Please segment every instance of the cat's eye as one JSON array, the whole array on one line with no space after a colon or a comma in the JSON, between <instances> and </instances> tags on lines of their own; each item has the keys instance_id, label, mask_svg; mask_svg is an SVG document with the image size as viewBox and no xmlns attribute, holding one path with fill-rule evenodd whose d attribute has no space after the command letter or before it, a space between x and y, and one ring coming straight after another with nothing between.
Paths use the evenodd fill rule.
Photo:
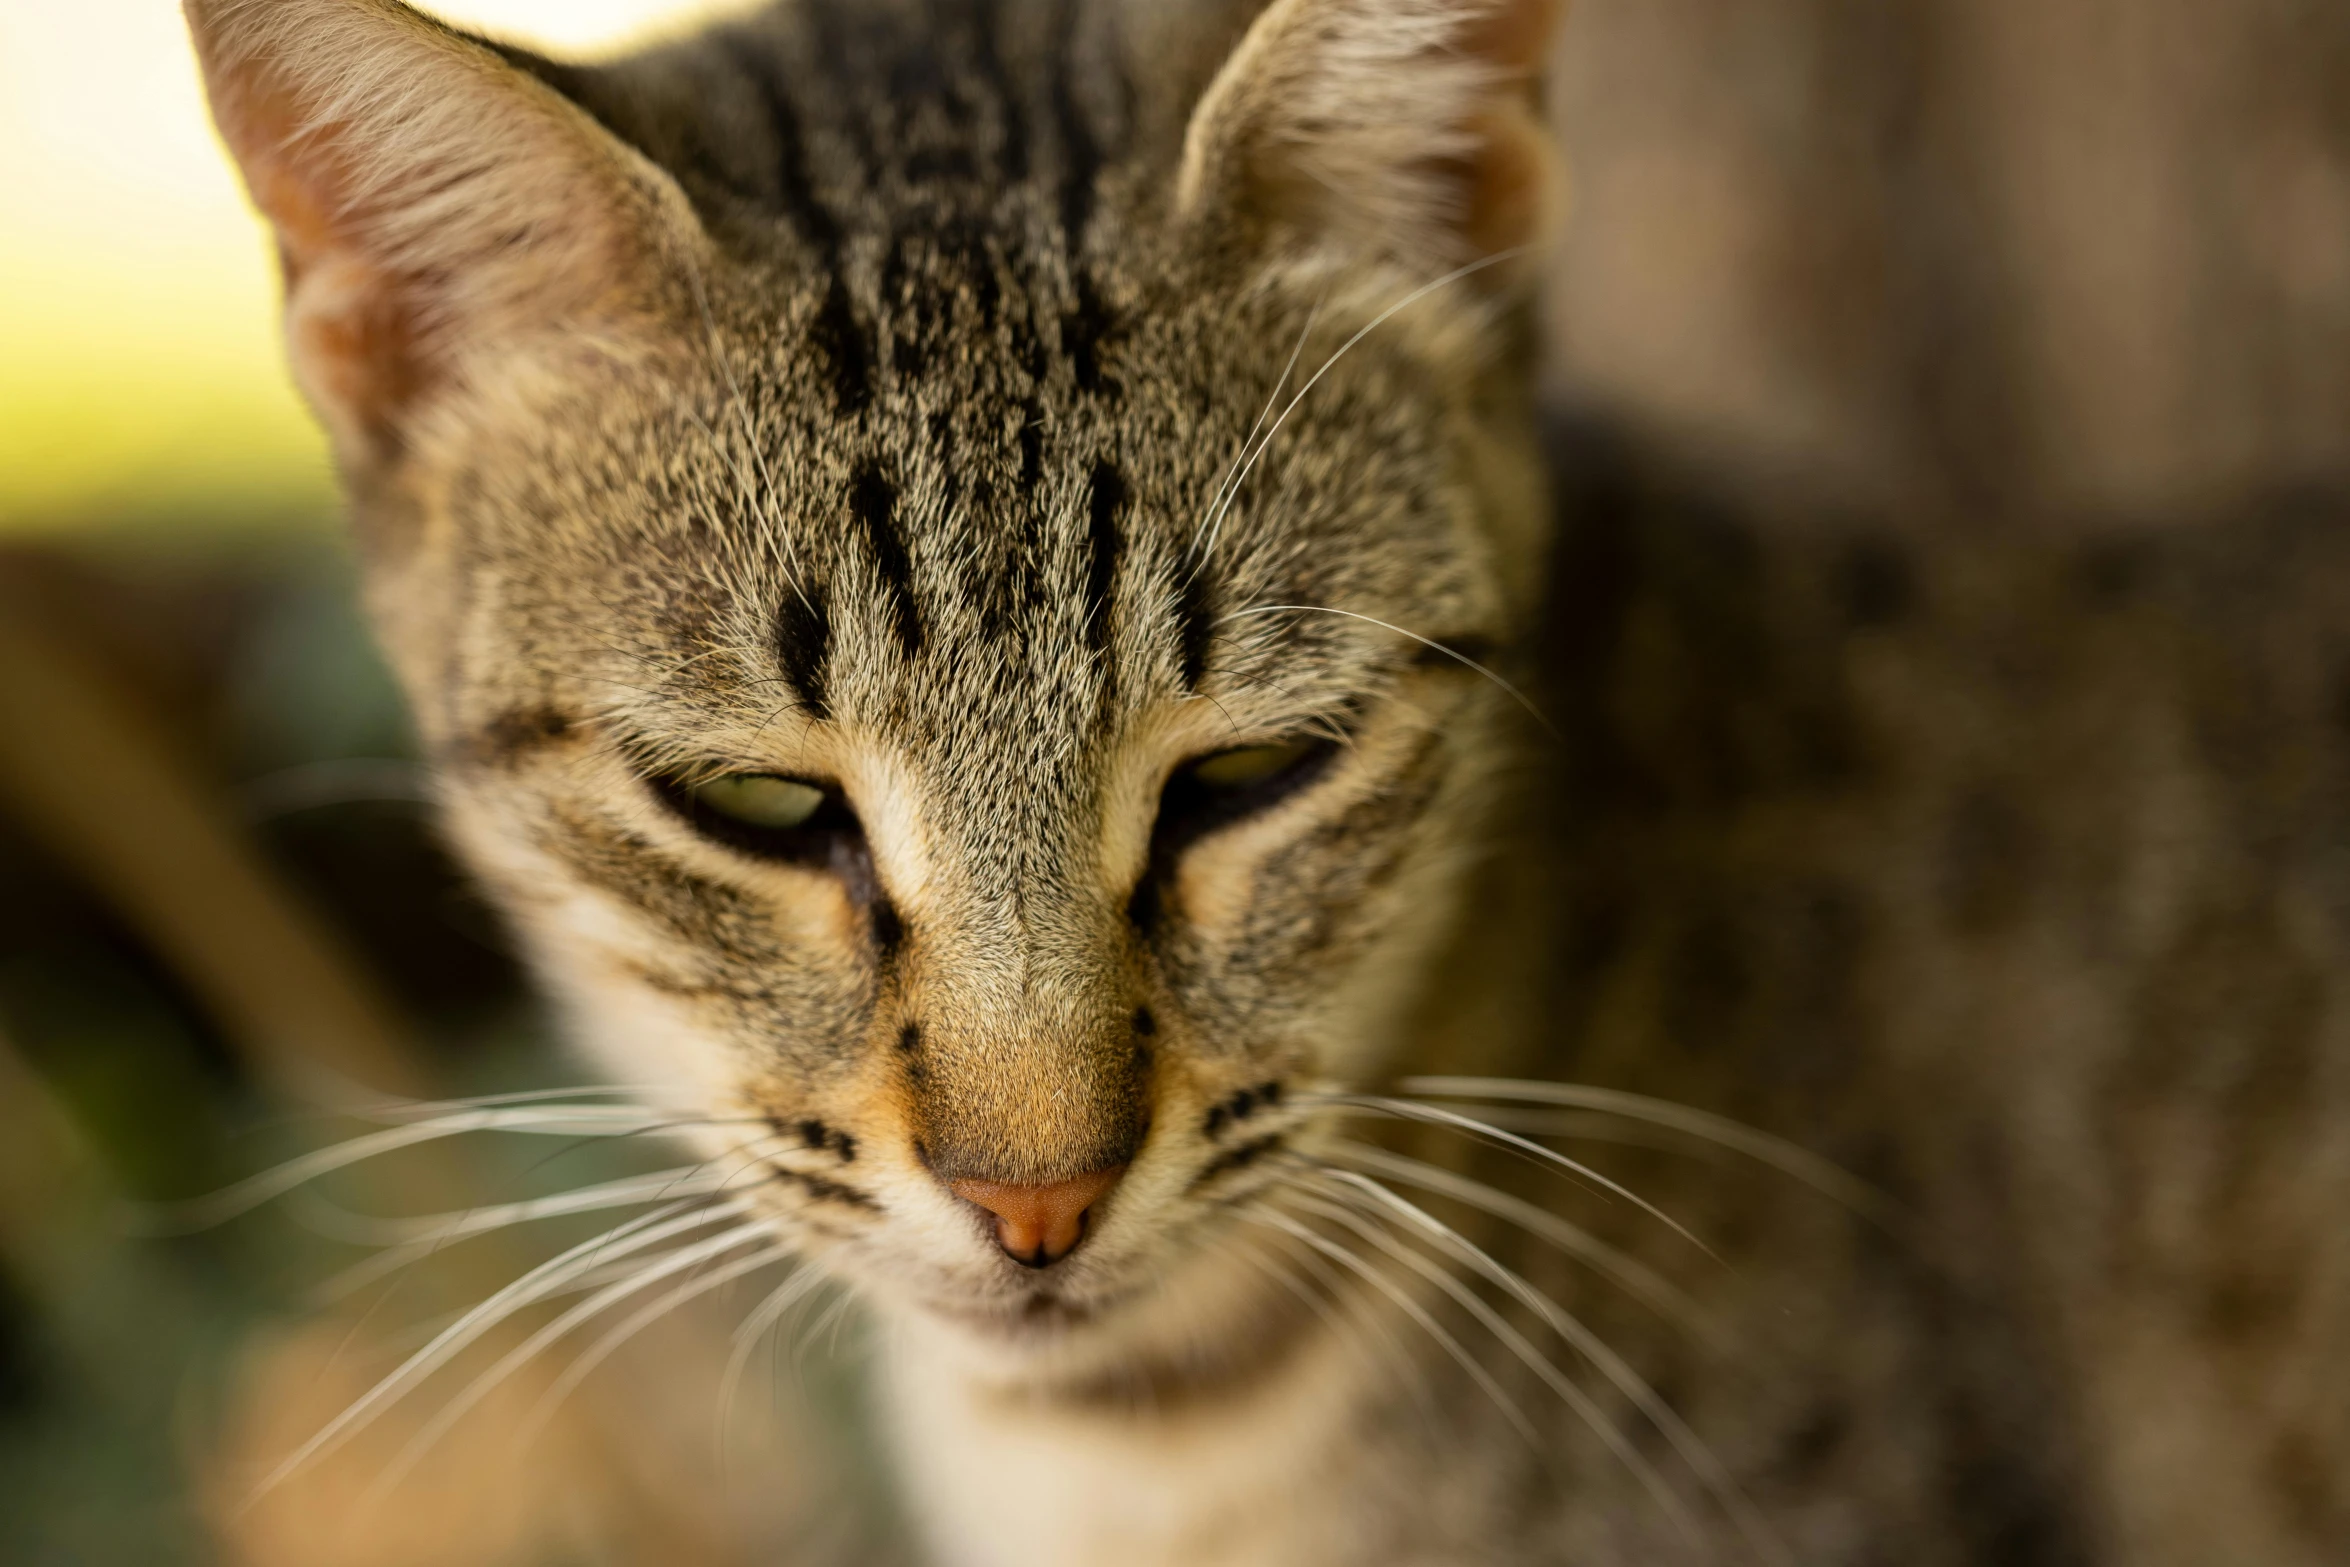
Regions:
<instances>
[{"instance_id":1,"label":"cat's eye","mask_svg":"<svg viewBox=\"0 0 2350 1567\"><path fill-rule=\"evenodd\" d=\"M718 776L691 787L687 792L698 810L749 828L784 832L807 825L822 810L827 798L825 790L801 781L768 774L741 773Z\"/></svg>"},{"instance_id":2,"label":"cat's eye","mask_svg":"<svg viewBox=\"0 0 2350 1567\"><path fill-rule=\"evenodd\" d=\"M1194 780L1212 790L1238 789L1267 782L1303 762L1315 751L1319 742L1301 739L1280 743L1239 748L1210 755L1191 764L1188 772Z\"/></svg>"},{"instance_id":3,"label":"cat's eye","mask_svg":"<svg viewBox=\"0 0 2350 1567\"><path fill-rule=\"evenodd\" d=\"M1174 772L1163 790L1154 836L1157 854L1165 856L1224 826L1265 810L1318 778L1339 747L1327 738L1299 738L1220 751L1199 757Z\"/></svg>"},{"instance_id":4,"label":"cat's eye","mask_svg":"<svg viewBox=\"0 0 2350 1567\"><path fill-rule=\"evenodd\" d=\"M842 792L821 782L761 772L731 772L683 777L648 765L644 774L656 795L681 818L704 835L750 856L808 864L835 865L844 852L862 853L860 824Z\"/></svg>"}]
</instances>

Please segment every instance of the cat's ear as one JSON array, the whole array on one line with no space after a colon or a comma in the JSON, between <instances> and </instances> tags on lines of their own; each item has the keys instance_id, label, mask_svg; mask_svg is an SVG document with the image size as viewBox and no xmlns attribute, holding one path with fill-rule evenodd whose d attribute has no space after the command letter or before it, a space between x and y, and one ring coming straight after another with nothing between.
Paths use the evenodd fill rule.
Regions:
<instances>
[{"instance_id":1,"label":"cat's ear","mask_svg":"<svg viewBox=\"0 0 2350 1567\"><path fill-rule=\"evenodd\" d=\"M285 275L288 343L295 373L348 465L379 465L398 457L417 419L486 357L531 343L616 341L647 310L658 254L699 232L677 186L565 98L483 45L392 0L184 0L214 114L257 204L275 227Z\"/></svg>"},{"instance_id":2,"label":"cat's ear","mask_svg":"<svg viewBox=\"0 0 2350 1567\"><path fill-rule=\"evenodd\" d=\"M1511 253L1540 237L1552 213L1559 180L1539 101L1541 73L1565 0L1275 0L1256 20L1192 113L1176 195L1193 221L1393 260L1430 273Z\"/></svg>"}]
</instances>

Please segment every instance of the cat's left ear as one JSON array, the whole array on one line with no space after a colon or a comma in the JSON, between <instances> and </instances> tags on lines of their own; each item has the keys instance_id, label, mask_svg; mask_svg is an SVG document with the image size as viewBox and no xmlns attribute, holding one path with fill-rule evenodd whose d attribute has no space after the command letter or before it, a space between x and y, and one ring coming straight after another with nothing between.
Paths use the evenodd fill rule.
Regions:
<instances>
[{"instance_id":1,"label":"cat's left ear","mask_svg":"<svg viewBox=\"0 0 2350 1567\"><path fill-rule=\"evenodd\" d=\"M274 225L286 278L286 333L296 378L327 427L347 472L395 465L452 389L530 349L596 351L621 345L661 308L652 294L678 268L662 264L702 234L682 193L668 177L572 103L486 46L393 0L183 0L216 120L257 204Z\"/></svg>"},{"instance_id":2,"label":"cat's left ear","mask_svg":"<svg viewBox=\"0 0 2350 1567\"><path fill-rule=\"evenodd\" d=\"M1539 104L1541 73L1565 0L1275 0L1257 19L1203 96L1188 128L1177 196L1186 218L1250 240L1325 248L1391 260L1428 275L1511 253L1542 238L1555 210L1560 177Z\"/></svg>"}]
</instances>

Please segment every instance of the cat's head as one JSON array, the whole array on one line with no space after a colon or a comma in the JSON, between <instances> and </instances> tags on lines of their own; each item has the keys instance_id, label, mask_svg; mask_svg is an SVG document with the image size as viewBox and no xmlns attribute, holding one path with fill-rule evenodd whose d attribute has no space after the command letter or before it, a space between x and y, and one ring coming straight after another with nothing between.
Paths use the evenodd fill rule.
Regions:
<instances>
[{"instance_id":1,"label":"cat's head","mask_svg":"<svg viewBox=\"0 0 2350 1567\"><path fill-rule=\"evenodd\" d=\"M1537 0L1279 0L1268 7L804 2L611 66L563 67L452 32L389 0L188 0L220 124L281 239L293 360L351 488L372 606L440 776L450 826L605 1071L684 1106L783 1233L885 1302L1032 1341L1099 1317L1199 1250L1311 1119L1314 1087L1371 1076L1424 983L1511 708L1484 669L1523 628L1538 551L1520 292L1548 178L1529 88L1551 9Z\"/></svg>"}]
</instances>

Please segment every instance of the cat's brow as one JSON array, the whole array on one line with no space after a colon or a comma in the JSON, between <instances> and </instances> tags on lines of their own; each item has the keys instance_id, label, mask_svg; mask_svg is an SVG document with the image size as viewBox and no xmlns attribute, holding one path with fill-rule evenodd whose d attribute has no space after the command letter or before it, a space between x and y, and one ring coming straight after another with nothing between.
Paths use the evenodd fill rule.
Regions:
<instances>
[{"instance_id":1,"label":"cat's brow","mask_svg":"<svg viewBox=\"0 0 2350 1567\"><path fill-rule=\"evenodd\" d=\"M505 709L489 721L463 736L449 750L447 761L475 769L510 769L541 752L574 741L582 732L580 721L570 714L543 705Z\"/></svg>"}]
</instances>

